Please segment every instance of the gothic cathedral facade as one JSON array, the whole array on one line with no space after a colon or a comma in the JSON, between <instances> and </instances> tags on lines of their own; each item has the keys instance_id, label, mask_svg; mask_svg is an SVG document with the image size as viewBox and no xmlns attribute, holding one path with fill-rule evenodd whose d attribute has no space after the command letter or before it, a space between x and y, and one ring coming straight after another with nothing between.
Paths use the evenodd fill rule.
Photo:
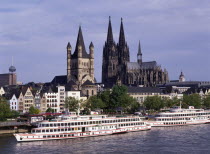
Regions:
<instances>
[{"instance_id":1,"label":"gothic cathedral facade","mask_svg":"<svg viewBox=\"0 0 210 154\"><path fill-rule=\"evenodd\" d=\"M102 83L104 83L106 88L107 87L111 87L116 84L123 84L129 86L140 86L149 87L156 86L156 84L160 84L165 83L169 81L168 74L169 73L165 70L167 69L162 70L161 66L158 65L156 61L143 62L142 59L142 54L141 50L140 41L139 43L137 57L137 62L130 62L130 59L129 48L126 41L124 31L122 17L121 20L119 39L118 43L116 44L113 37L111 21L110 16L109 18L108 30L107 39L103 48L103 53L102 76Z\"/></svg>"}]
</instances>

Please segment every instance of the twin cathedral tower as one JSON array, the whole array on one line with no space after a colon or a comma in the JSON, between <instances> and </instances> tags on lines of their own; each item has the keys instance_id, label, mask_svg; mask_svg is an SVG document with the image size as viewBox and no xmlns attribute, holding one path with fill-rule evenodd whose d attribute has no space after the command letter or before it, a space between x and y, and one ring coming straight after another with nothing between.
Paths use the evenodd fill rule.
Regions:
<instances>
[{"instance_id":1,"label":"twin cathedral tower","mask_svg":"<svg viewBox=\"0 0 210 154\"><path fill-rule=\"evenodd\" d=\"M168 71L164 70L158 65L156 61L143 62L141 49L140 42L139 43L137 55L137 62L130 62L130 58L129 47L126 41L125 36L123 25L123 21L121 17L121 20L119 39L118 43L115 43L112 31L111 18L109 17L108 31L107 36L103 50L102 78L102 82L105 86L110 88L116 84L123 84L129 86L142 86L146 87L155 86L156 84L160 84L168 82ZM72 82L76 84L80 91L83 85L93 85L96 81L94 77L94 46L92 42L90 43L89 48L89 54L86 50L82 33L81 27L80 25L79 29L76 45L74 53L72 53L72 48L69 42L67 45L67 83Z\"/></svg>"}]
</instances>

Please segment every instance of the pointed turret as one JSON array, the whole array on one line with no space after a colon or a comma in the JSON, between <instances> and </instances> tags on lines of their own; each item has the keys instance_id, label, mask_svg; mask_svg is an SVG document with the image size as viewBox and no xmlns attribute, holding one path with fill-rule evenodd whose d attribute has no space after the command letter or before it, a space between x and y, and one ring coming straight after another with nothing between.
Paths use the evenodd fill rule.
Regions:
<instances>
[{"instance_id":1,"label":"pointed turret","mask_svg":"<svg viewBox=\"0 0 210 154\"><path fill-rule=\"evenodd\" d=\"M68 42L67 47L67 81L70 81L71 79L71 50L72 50L70 42Z\"/></svg>"},{"instance_id":2,"label":"pointed turret","mask_svg":"<svg viewBox=\"0 0 210 154\"><path fill-rule=\"evenodd\" d=\"M142 64L142 54L141 50L140 39L139 42L138 49L137 58L137 62L140 64Z\"/></svg>"},{"instance_id":3,"label":"pointed turret","mask_svg":"<svg viewBox=\"0 0 210 154\"><path fill-rule=\"evenodd\" d=\"M91 42L89 46L90 56L90 58L94 58L94 46L92 42Z\"/></svg>"},{"instance_id":4,"label":"pointed turret","mask_svg":"<svg viewBox=\"0 0 210 154\"><path fill-rule=\"evenodd\" d=\"M109 17L109 22L108 27L107 40L107 44L112 44L114 42L112 30L111 19L110 15Z\"/></svg>"},{"instance_id":5,"label":"pointed turret","mask_svg":"<svg viewBox=\"0 0 210 154\"><path fill-rule=\"evenodd\" d=\"M88 58L88 55L86 51L83 37L81 26L79 26L79 30L78 34L77 41L74 54L73 57L77 57L75 58L79 57Z\"/></svg>"},{"instance_id":6,"label":"pointed turret","mask_svg":"<svg viewBox=\"0 0 210 154\"><path fill-rule=\"evenodd\" d=\"M126 44L125 39L124 31L123 24L123 20L121 17L121 24L120 28L119 41L119 45L121 46Z\"/></svg>"},{"instance_id":7,"label":"pointed turret","mask_svg":"<svg viewBox=\"0 0 210 154\"><path fill-rule=\"evenodd\" d=\"M68 42L67 47L67 49L71 49L71 45L70 42Z\"/></svg>"}]
</instances>

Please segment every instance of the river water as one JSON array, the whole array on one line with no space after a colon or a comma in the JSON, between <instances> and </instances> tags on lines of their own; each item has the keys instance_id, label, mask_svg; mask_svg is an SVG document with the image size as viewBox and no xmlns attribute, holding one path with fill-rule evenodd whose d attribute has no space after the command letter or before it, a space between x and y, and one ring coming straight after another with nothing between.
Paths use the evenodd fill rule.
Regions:
<instances>
[{"instance_id":1,"label":"river water","mask_svg":"<svg viewBox=\"0 0 210 154\"><path fill-rule=\"evenodd\" d=\"M84 138L71 139L61 140L43 141L29 142L24 142L18 143L14 137L6 135L0 137L0 154L36 154L42 154L49 153L53 154L64 153L100 153L98 154L117 153L115 154L122 153L177 153L210 153L210 124L205 124L201 125L181 126L171 127L153 128L148 131L132 132L123 134L104 136Z\"/></svg>"}]
</instances>

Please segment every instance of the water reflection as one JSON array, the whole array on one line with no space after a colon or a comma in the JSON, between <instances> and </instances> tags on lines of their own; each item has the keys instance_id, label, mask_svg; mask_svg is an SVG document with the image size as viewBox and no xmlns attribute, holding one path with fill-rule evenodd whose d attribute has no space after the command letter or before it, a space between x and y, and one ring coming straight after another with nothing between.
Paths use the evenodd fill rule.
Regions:
<instances>
[{"instance_id":1,"label":"water reflection","mask_svg":"<svg viewBox=\"0 0 210 154\"><path fill-rule=\"evenodd\" d=\"M27 142L23 142L17 143L13 136L0 136L0 143L1 153L22 153L20 154L29 153L86 153L172 153L182 153L191 151L198 152L209 153L210 151L209 143L210 139L210 125L193 125L191 126L163 127L161 128L153 128L149 131L144 131L113 135L105 136L83 138L60 140L43 141Z\"/></svg>"}]
</instances>

